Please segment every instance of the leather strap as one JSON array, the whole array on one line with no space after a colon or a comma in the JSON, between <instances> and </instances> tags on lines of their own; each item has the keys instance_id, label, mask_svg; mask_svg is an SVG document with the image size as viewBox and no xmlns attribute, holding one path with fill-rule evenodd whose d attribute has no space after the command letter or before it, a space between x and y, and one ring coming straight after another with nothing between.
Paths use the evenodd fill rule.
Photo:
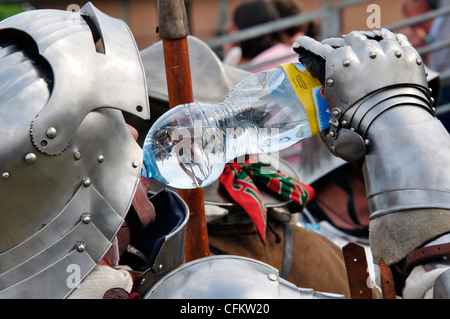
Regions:
<instances>
[{"instance_id":1,"label":"leather strap","mask_svg":"<svg viewBox=\"0 0 450 319\"><path fill-rule=\"evenodd\" d=\"M383 298L384 299L396 299L395 286L395 285L392 272L388 265L385 262L383 258L380 258L379 263L380 275L381 287Z\"/></svg>"},{"instance_id":2,"label":"leather strap","mask_svg":"<svg viewBox=\"0 0 450 319\"><path fill-rule=\"evenodd\" d=\"M369 277L367 260L365 252L364 247L354 242L350 242L342 248L347 274L350 289L351 299L373 299L372 290L368 284Z\"/></svg>"},{"instance_id":3,"label":"leather strap","mask_svg":"<svg viewBox=\"0 0 450 319\"><path fill-rule=\"evenodd\" d=\"M210 243L209 245L210 253L214 255L228 255L228 253L223 250L220 249L216 247L211 245Z\"/></svg>"},{"instance_id":4,"label":"leather strap","mask_svg":"<svg viewBox=\"0 0 450 319\"><path fill-rule=\"evenodd\" d=\"M407 273L418 264L423 264L445 256L450 256L450 243L442 244L424 247L415 250L408 255L405 259L403 267L403 271Z\"/></svg>"},{"instance_id":5,"label":"leather strap","mask_svg":"<svg viewBox=\"0 0 450 319\"><path fill-rule=\"evenodd\" d=\"M248 235L252 234L257 233L257 229L253 223L248 223L244 224L237 224L225 225L221 224L217 225L213 225L209 224L207 228L209 234L215 236L233 236Z\"/></svg>"},{"instance_id":6,"label":"leather strap","mask_svg":"<svg viewBox=\"0 0 450 319\"><path fill-rule=\"evenodd\" d=\"M283 259L281 271L280 276L287 281L290 273L293 251L293 236L291 226L289 222L287 222L283 224L284 236L284 244Z\"/></svg>"}]
</instances>

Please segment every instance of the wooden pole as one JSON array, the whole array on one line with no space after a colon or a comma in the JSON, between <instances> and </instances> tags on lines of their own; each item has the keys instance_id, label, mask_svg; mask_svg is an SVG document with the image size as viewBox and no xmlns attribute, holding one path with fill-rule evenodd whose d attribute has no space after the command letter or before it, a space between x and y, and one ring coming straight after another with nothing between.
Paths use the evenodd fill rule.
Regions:
<instances>
[{"instance_id":1,"label":"wooden pole","mask_svg":"<svg viewBox=\"0 0 450 319\"><path fill-rule=\"evenodd\" d=\"M169 105L170 109L179 104L194 102L193 95L187 39L189 31L185 5L183 0L158 0L158 8L159 22L158 31L163 44L165 66L168 90ZM187 204L190 211L190 216L186 227L185 260L187 262L204 257L209 256L209 245L204 204L203 188L197 188L195 189L178 189L179 194Z\"/></svg>"}]
</instances>

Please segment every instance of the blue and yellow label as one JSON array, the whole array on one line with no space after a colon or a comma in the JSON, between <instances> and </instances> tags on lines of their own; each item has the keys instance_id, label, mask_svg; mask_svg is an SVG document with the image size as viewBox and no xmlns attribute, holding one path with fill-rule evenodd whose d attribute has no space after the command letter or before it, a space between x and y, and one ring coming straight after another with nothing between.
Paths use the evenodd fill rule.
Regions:
<instances>
[{"instance_id":1,"label":"blue and yellow label","mask_svg":"<svg viewBox=\"0 0 450 319\"><path fill-rule=\"evenodd\" d=\"M312 76L308 70L300 63L287 63L281 65L299 99L305 108L309 123L312 135L314 135L328 128L329 128L329 121L331 117L324 99L322 95L322 85L319 80Z\"/></svg>"}]
</instances>

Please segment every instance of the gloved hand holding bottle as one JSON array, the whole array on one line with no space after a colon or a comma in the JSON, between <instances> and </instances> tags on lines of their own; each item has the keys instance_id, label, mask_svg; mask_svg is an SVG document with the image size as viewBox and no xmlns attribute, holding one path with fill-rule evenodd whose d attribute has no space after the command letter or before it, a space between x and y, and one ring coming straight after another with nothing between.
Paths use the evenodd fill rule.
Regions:
<instances>
[{"instance_id":1,"label":"gloved hand holding bottle","mask_svg":"<svg viewBox=\"0 0 450 319\"><path fill-rule=\"evenodd\" d=\"M322 87L319 81L313 77L301 63L288 63L272 69L254 74L239 83L233 88L224 101L216 105L193 103L176 106L164 114L153 124L146 137L144 144L144 175L148 178L152 177L169 186L185 189L207 186L219 178L226 163L246 154L272 153L288 147L329 127L330 115L320 91Z\"/></svg>"},{"instance_id":2,"label":"gloved hand holding bottle","mask_svg":"<svg viewBox=\"0 0 450 319\"><path fill-rule=\"evenodd\" d=\"M435 107L427 79L427 71L419 54L404 35L383 29L368 31L354 31L339 38L326 39L321 42L305 36L297 38L294 48L303 64L324 84L324 97L331 113L330 129L322 137L330 152L362 168L368 203L371 212L369 237L372 257L377 265L381 259L392 269L397 296L407 298L418 298L445 295L449 290L447 277L437 277L444 268L448 271L446 276L450 275L450 266L442 262L443 252L450 248L450 137L447 130L435 116ZM445 287L431 293L438 281Z\"/></svg>"}]
</instances>

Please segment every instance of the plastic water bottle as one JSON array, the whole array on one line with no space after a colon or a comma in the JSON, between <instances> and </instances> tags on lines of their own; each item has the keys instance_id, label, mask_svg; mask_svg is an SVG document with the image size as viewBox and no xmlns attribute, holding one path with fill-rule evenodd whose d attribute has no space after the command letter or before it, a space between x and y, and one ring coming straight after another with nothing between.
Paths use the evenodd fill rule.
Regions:
<instances>
[{"instance_id":1,"label":"plastic water bottle","mask_svg":"<svg viewBox=\"0 0 450 319\"><path fill-rule=\"evenodd\" d=\"M187 189L207 186L219 178L226 163L246 154L272 153L288 147L329 127L330 116L323 98L320 93L321 85L300 63L288 63L272 69L253 74L236 85L229 93L224 101L216 105L193 103L179 105L164 113L152 126L147 135L143 146L144 154L144 166L143 175L148 178L152 177L169 186L182 189Z\"/></svg>"}]
</instances>

